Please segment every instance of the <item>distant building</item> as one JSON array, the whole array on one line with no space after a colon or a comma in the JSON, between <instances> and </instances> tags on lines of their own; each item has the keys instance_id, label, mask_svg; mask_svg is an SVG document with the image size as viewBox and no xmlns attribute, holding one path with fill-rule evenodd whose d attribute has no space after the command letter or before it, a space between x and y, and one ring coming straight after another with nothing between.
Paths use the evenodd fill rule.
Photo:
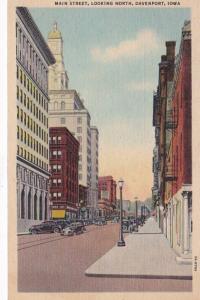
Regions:
<instances>
[{"instance_id":1,"label":"distant building","mask_svg":"<svg viewBox=\"0 0 200 300\"><path fill-rule=\"evenodd\" d=\"M50 127L50 170L51 174L50 181L50 192L51 214L51 218L59 218L68 217L72 218L76 217L78 204L78 157L79 143L74 137L66 128L62 127Z\"/></svg>"},{"instance_id":2,"label":"distant building","mask_svg":"<svg viewBox=\"0 0 200 300\"><path fill-rule=\"evenodd\" d=\"M92 182L91 142L91 118L89 113L84 105L84 101L80 97L76 90L70 89L68 87L68 78L67 73L65 70L63 52L63 41L61 33L58 29L55 23L54 26L48 36L48 44L56 59L56 64L49 68L49 95L50 99L49 112L49 122L51 127L66 127L76 138L79 142L79 184L87 189L87 203L90 216L91 214L92 196L94 188L95 177Z\"/></svg>"},{"instance_id":3,"label":"distant building","mask_svg":"<svg viewBox=\"0 0 200 300\"><path fill-rule=\"evenodd\" d=\"M107 215L111 214L116 208L116 182L113 178L112 176L102 176L104 177L99 177L98 184L98 197L99 199L98 204L100 211L101 209L102 214Z\"/></svg>"},{"instance_id":4,"label":"distant building","mask_svg":"<svg viewBox=\"0 0 200 300\"><path fill-rule=\"evenodd\" d=\"M89 129L91 129L91 192L90 196L89 205L92 209L93 210L92 214L95 215L97 214L98 206L98 177L99 169L98 164L99 164L98 160L99 160L98 156L99 152L99 133L97 127L93 126Z\"/></svg>"},{"instance_id":5,"label":"distant building","mask_svg":"<svg viewBox=\"0 0 200 300\"><path fill-rule=\"evenodd\" d=\"M17 228L18 232L27 231L31 225L38 223L49 218L48 180L50 175L48 171L49 167L48 124L48 67L55 63L55 59L39 30L27 8L16 7L16 84L17 128Z\"/></svg>"},{"instance_id":6,"label":"distant building","mask_svg":"<svg viewBox=\"0 0 200 300\"><path fill-rule=\"evenodd\" d=\"M78 216L82 219L87 219L88 217L87 203L88 199L88 191L87 187L80 185L79 186L79 203L78 207L79 211L78 212Z\"/></svg>"}]
</instances>

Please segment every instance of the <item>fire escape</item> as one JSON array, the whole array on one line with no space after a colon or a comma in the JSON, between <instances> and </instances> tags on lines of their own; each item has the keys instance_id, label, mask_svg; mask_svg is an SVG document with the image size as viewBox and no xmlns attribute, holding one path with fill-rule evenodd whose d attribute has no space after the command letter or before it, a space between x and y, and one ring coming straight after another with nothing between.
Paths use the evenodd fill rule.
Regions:
<instances>
[{"instance_id":1,"label":"fire escape","mask_svg":"<svg viewBox=\"0 0 200 300\"><path fill-rule=\"evenodd\" d=\"M165 125L167 130L171 130L172 131L176 130L176 129L178 125L178 117L177 110L178 109L174 110L171 109L166 112L166 121ZM177 180L177 174L176 165L174 165L172 161L170 163L166 163L165 168L165 181L172 182ZM173 136L173 131L172 134Z\"/></svg>"},{"instance_id":2,"label":"fire escape","mask_svg":"<svg viewBox=\"0 0 200 300\"><path fill-rule=\"evenodd\" d=\"M166 114L166 125L165 123L166 129L171 130L175 130L177 128L178 122L178 117L177 110L174 110L174 111L171 109L167 111Z\"/></svg>"}]
</instances>

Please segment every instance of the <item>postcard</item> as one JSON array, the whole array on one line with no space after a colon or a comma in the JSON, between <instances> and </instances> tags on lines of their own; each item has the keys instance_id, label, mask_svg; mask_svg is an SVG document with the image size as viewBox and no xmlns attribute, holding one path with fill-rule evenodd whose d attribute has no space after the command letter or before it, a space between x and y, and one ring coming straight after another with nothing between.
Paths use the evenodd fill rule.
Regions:
<instances>
[{"instance_id":1,"label":"postcard","mask_svg":"<svg viewBox=\"0 0 200 300\"><path fill-rule=\"evenodd\" d=\"M199 124L199 6L198 1L38 1L31 0L20 1L8 1L8 163L8 184L13 187L8 190L8 203L9 225L8 231L9 253L9 299L147 299L174 299L178 297L185 299L197 299L199 294L200 265L199 214Z\"/></svg>"}]
</instances>

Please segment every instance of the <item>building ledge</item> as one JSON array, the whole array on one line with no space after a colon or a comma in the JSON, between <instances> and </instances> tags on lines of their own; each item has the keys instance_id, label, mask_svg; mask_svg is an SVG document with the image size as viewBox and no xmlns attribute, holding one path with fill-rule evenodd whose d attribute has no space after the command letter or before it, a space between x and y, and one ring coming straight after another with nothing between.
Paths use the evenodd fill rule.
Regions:
<instances>
[{"instance_id":1,"label":"building ledge","mask_svg":"<svg viewBox=\"0 0 200 300\"><path fill-rule=\"evenodd\" d=\"M189 254L185 255L187 254L180 256L176 256L176 261L178 264L191 265L192 265L192 256L190 252Z\"/></svg>"}]
</instances>

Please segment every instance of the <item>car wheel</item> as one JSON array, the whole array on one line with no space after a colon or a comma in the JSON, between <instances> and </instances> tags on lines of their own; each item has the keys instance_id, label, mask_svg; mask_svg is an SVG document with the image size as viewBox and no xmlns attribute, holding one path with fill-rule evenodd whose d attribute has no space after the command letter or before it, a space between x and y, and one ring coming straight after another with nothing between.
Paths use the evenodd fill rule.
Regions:
<instances>
[{"instance_id":1,"label":"car wheel","mask_svg":"<svg viewBox=\"0 0 200 300\"><path fill-rule=\"evenodd\" d=\"M33 229L31 232L31 234L37 234L38 233L37 230Z\"/></svg>"},{"instance_id":2,"label":"car wheel","mask_svg":"<svg viewBox=\"0 0 200 300\"><path fill-rule=\"evenodd\" d=\"M56 227L56 229L55 227L53 232L55 233L59 233L60 231L60 229Z\"/></svg>"}]
</instances>

